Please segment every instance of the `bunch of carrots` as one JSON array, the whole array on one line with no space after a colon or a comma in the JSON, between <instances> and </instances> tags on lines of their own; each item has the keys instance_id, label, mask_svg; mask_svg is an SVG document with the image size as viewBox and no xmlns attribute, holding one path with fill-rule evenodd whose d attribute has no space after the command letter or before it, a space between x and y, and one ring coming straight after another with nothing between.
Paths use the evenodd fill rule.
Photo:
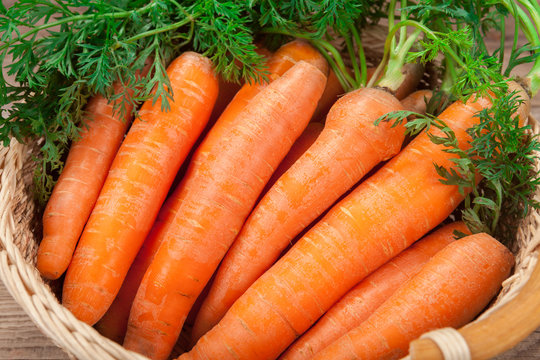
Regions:
<instances>
[{"instance_id":1,"label":"bunch of carrots","mask_svg":"<svg viewBox=\"0 0 540 360\"><path fill-rule=\"evenodd\" d=\"M519 82L510 79L511 66L503 70L503 46L493 55L479 42L483 24L471 24L459 4L434 3L428 11L420 2L390 1L387 5L388 34L379 63L370 67L362 47L362 24L352 22L338 29L338 37L345 40L342 48L301 26L265 27L261 34L282 44L272 51L257 45L266 70L257 78L238 87L223 80L208 57L188 50L167 65L169 105L149 99L137 111L134 99L123 113L116 111L115 101L96 95L86 105L85 128L71 146L65 165L43 214L43 234L36 265L44 278L55 280L64 275L62 302L76 317L127 348L156 360L169 358L183 330L191 335L191 343L179 359L389 359L407 355L409 342L428 331L443 327L460 327L472 320L494 298L515 262L509 250L496 239L505 202L488 199L506 184L493 174L505 172L484 167L501 153L511 135L495 129L518 129L516 147L540 148L525 132L530 100L540 89L539 5L523 0L525 11L506 0L499 1L529 41L530 56L515 48L510 65L532 61L532 71ZM428 66L438 66L441 81L429 89L421 81ZM139 72L141 79L154 70L151 57ZM495 147L480 154L487 136ZM489 8L477 7L478 19L484 19ZM523 216L537 203L521 204ZM125 92L119 81L111 93Z\"/></svg>"}]
</instances>

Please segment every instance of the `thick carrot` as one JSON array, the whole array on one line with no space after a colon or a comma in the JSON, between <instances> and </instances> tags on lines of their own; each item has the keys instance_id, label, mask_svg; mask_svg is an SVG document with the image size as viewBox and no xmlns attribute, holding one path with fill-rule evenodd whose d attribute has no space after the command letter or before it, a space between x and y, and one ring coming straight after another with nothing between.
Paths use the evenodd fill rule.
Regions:
<instances>
[{"instance_id":1,"label":"thick carrot","mask_svg":"<svg viewBox=\"0 0 540 360\"><path fill-rule=\"evenodd\" d=\"M144 103L139 113L140 117L131 127L114 160L94 209L84 230L65 279L63 291L63 304L79 319L91 325L101 318L113 301L131 264L150 229L175 175L192 145L208 120L218 92L217 80L210 61L197 53L187 52L172 62L168 68L174 99L170 103L171 111L162 113L160 100L153 105L151 100Z\"/></svg>"},{"instance_id":2,"label":"thick carrot","mask_svg":"<svg viewBox=\"0 0 540 360\"><path fill-rule=\"evenodd\" d=\"M133 116L132 111L133 107L131 101L126 104L124 116L114 112L114 104L101 95L97 95L90 99L85 109L84 123L88 127L81 131L80 138L72 144L63 170L53 191L45 209L43 217L43 238L38 249L37 260L37 268L43 276L49 279L57 279L65 272L72 258L78 240L94 206L107 174ZM114 87L116 93L120 93L123 89L118 82ZM148 69L148 65L142 72L143 76Z\"/></svg>"},{"instance_id":3,"label":"thick carrot","mask_svg":"<svg viewBox=\"0 0 540 360\"><path fill-rule=\"evenodd\" d=\"M209 293L198 314L193 330L192 336L195 341L214 326L223 316L230 307L246 290L260 276L272 265L291 240L380 162L389 159L400 151L404 137L404 126L392 127L390 123L375 125L375 120L391 111L403 109L399 101L391 94L381 89L363 88L349 93L338 100L331 109L327 117L325 127L315 142L275 184L264 196L250 215L233 245L221 264Z\"/></svg>"},{"instance_id":4,"label":"thick carrot","mask_svg":"<svg viewBox=\"0 0 540 360\"><path fill-rule=\"evenodd\" d=\"M473 319L488 303L498 291L503 281L507 278L514 263L513 256L509 250L492 237L483 232L460 239L446 247L438 253L412 278L401 287L363 323L340 338L318 354L313 359L321 360L358 359L396 359L407 355L409 342L420 336L424 332L443 327L461 327Z\"/></svg>"},{"instance_id":5,"label":"thick carrot","mask_svg":"<svg viewBox=\"0 0 540 360\"><path fill-rule=\"evenodd\" d=\"M332 106L338 99L342 95L345 93L345 92L334 71L330 69L329 73L326 87L316 109L312 118L316 121L324 122L324 119ZM371 68L367 68L367 80L369 80L375 71L377 69L369 67ZM353 71L348 69L351 74Z\"/></svg>"},{"instance_id":6,"label":"thick carrot","mask_svg":"<svg viewBox=\"0 0 540 360\"><path fill-rule=\"evenodd\" d=\"M145 274L132 306L124 346L154 359L166 359L178 337L184 321L193 303L208 281L235 237L264 186L293 143L307 125L325 86L326 76L316 67L302 60L288 70L283 76L273 81L258 94L235 117L229 112L227 116L222 115L198 149L184 179L172 196L173 202L160 235L162 242Z\"/></svg>"},{"instance_id":7,"label":"thick carrot","mask_svg":"<svg viewBox=\"0 0 540 360\"><path fill-rule=\"evenodd\" d=\"M304 131L295 142L285 157L281 162L266 185L261 194L264 195L283 174L307 151L316 140L321 133L324 127L323 123L317 122L310 122Z\"/></svg>"},{"instance_id":8,"label":"thick carrot","mask_svg":"<svg viewBox=\"0 0 540 360\"><path fill-rule=\"evenodd\" d=\"M134 261L115 300L107 312L96 325L97 329L104 335L118 342L122 342L126 332L130 309L141 281L159 246L162 239L159 235L171 209L173 199L169 198L163 206L158 215L151 231ZM327 66L320 54L304 41L296 40L281 46L273 56L263 48L259 49L260 53L269 58L268 68L270 81L277 79L281 76L297 62L303 60L309 62L325 71ZM233 116L249 103L253 97L266 87L267 83L255 83L244 85L236 94L224 110L218 113L226 117ZM221 81L219 99L224 95L227 99L230 95L227 85L223 90ZM211 116L216 116L216 104ZM185 161L190 162L194 151ZM203 142L200 137L195 146ZM212 128L208 127L204 130L207 132ZM222 100L220 106L224 105ZM211 117L209 123L213 121Z\"/></svg>"},{"instance_id":9,"label":"thick carrot","mask_svg":"<svg viewBox=\"0 0 540 360\"><path fill-rule=\"evenodd\" d=\"M422 239L378 269L359 283L333 306L312 328L298 339L279 359L290 360L309 359L349 331L357 327L363 322L406 281L419 272L423 265L438 252L455 239L453 232L457 230L465 234L470 234L469 230L463 222L456 222L447 225Z\"/></svg>"},{"instance_id":10,"label":"thick carrot","mask_svg":"<svg viewBox=\"0 0 540 360\"><path fill-rule=\"evenodd\" d=\"M452 168L451 158L455 156L444 151L443 146L434 144L425 132L418 136L399 154L340 202L281 258L274 266L267 271L236 301L218 324L198 341L197 346L179 359L274 359L305 331L344 294L367 275L402 251L445 219L464 198L456 186L442 184L433 163ZM448 107L440 116L454 132L461 147L466 148L470 137L465 131L478 121L477 112L490 106L490 100L481 98L466 104L457 102Z\"/></svg>"}]
</instances>

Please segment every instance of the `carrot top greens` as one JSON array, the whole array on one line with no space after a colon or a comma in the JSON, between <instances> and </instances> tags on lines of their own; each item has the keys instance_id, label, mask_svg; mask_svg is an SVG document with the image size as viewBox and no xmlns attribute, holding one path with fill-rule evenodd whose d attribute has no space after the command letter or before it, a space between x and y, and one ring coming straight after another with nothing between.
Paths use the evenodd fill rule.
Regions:
<instances>
[{"instance_id":1,"label":"carrot top greens","mask_svg":"<svg viewBox=\"0 0 540 360\"><path fill-rule=\"evenodd\" d=\"M3 66L9 56L14 60L7 66L7 73L15 77L16 83L9 83L4 77L0 78L0 99L2 104L14 103L3 115L5 119L0 127L0 140L7 146L12 135L21 141L29 137L42 137L41 157L36 172L36 181L42 200L46 200L54 183L52 173L62 167L62 156L71 140L78 136L86 102L90 96L100 93L110 99L123 99L116 103L118 112L125 111L123 104L153 97L154 101L161 98L163 108L167 109L171 96L166 66L174 57L187 50L195 50L211 58L218 72L229 80L253 79L264 70L261 56L256 53L253 38L253 18L247 3L231 1L117 0L108 1L90 0L20 0L7 9L0 3L0 60ZM148 76L137 81L135 75L147 58L152 58L152 66ZM111 86L114 81L121 81L125 91L113 96ZM134 90L134 97L127 96L127 89Z\"/></svg>"},{"instance_id":2,"label":"carrot top greens","mask_svg":"<svg viewBox=\"0 0 540 360\"><path fill-rule=\"evenodd\" d=\"M519 64L534 62L533 67L525 79L519 80L532 95L539 91L540 59L540 44L538 38L540 7L534 0L520 2L528 13L509 1L440 1L424 0L402 9L411 18L417 18L409 24L422 30L426 36L421 41L422 49L409 55L409 60L420 59L423 63L434 60L444 48L448 55L441 62L440 68L442 83L430 103L428 115L416 114L407 111L395 112L385 118L400 123L413 114L416 118L406 124L409 133L414 135L425 128L433 126L441 130L442 136L430 134L431 141L446 147L445 151L455 154L454 167L448 169L435 164L442 183L458 186L463 194L467 188L471 190L458 212L473 232L487 232L504 241L510 241L514 238L519 219L523 218L531 208L540 208L540 203L533 198L536 188L540 183L540 177L535 168L540 144L537 137L529 134L530 126L524 125L526 119L519 119L515 114L520 105L527 100L520 97L517 91L510 91L508 87L512 70ZM492 108L478 112L479 123L467 131L471 136L471 147L464 151L459 149L454 132L436 115L452 101L468 99L472 96L489 96L493 102ZM504 62L504 39L508 15L515 18L515 35L509 61ZM503 39L499 47L490 52L484 40L490 31L498 31ZM518 47L518 36L522 33L530 43ZM479 184L477 174L483 175Z\"/></svg>"},{"instance_id":3,"label":"carrot top greens","mask_svg":"<svg viewBox=\"0 0 540 360\"><path fill-rule=\"evenodd\" d=\"M117 111L124 112L126 103L148 99L161 100L165 111L171 98L166 68L170 60L185 50L197 51L211 58L218 72L230 81L264 79L266 73L262 58L256 51L255 42L262 38L278 45L295 36L311 42L326 58L347 91L364 86L381 86L393 89L400 83L402 64L409 62L436 63L442 80L429 106L430 113L406 124L411 133L429 126L437 126L443 130L444 137L431 139L444 145L459 155L454 169L437 168L443 182L474 189L463 206L463 217L474 231L487 231L497 236L511 237L509 231L530 207L539 207L532 195L540 179L533 168L539 146L536 137L527 135L527 129L510 116L521 102L514 93L508 93L507 83L514 67L523 63L533 63L531 71L522 81L534 96L540 89L540 6L536 0L415 0L348 0L233 1L211 0L196 1L174 0L129 1L125 0L20 0L8 9L0 3L0 61L16 82L8 82L4 75L0 78L0 99L3 106L3 120L0 126L0 140L7 146L12 136L21 141L30 138L41 138L41 155L37 158L36 183L41 200L47 199L69 143L77 137L83 124L84 106L91 95L100 94L115 102ZM448 103L477 95L493 96L493 108L479 113L480 125L470 130L473 139L471 150L458 152L451 131L436 116ZM389 28L382 61L368 85L366 77L366 62L361 35L364 25L377 22L384 17ZM491 52L484 41L490 31L500 33L500 46ZM146 77L137 80L136 73L149 58L152 69ZM505 53L505 35L513 29L515 34L510 55ZM113 96L111 85L115 80L124 85L124 91ZM411 113L399 112L391 115L397 121L402 121ZM477 187L474 181L476 171L485 177ZM517 44L520 33L528 39L528 45ZM349 57L352 73L348 72L342 53ZM340 40L344 44L341 52L335 46ZM134 96L128 96L128 90L134 91ZM515 20L510 29L510 17ZM11 57L11 65L4 66Z\"/></svg>"}]
</instances>

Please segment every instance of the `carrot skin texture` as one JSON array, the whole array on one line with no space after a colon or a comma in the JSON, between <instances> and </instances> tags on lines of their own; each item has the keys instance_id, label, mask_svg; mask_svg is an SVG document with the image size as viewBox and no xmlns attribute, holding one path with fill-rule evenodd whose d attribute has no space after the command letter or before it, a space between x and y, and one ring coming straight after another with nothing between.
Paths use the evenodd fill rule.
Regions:
<instances>
[{"instance_id":1,"label":"carrot skin texture","mask_svg":"<svg viewBox=\"0 0 540 360\"><path fill-rule=\"evenodd\" d=\"M198 149L183 181L172 196L173 203L161 235L162 243L147 270L132 306L124 346L154 359L166 359L178 337L186 317L193 303L208 281L230 245L270 176L308 123L325 86L326 76L316 67L306 62L301 61L255 96L243 110L235 116L221 117Z\"/></svg>"},{"instance_id":2,"label":"carrot skin texture","mask_svg":"<svg viewBox=\"0 0 540 360\"><path fill-rule=\"evenodd\" d=\"M391 127L389 122L374 125L375 120L390 111L403 110L400 102L385 90L365 88L351 92L338 100L328 114L325 127L315 142L285 173L264 196L250 215L233 245L221 264L209 293L198 314L193 330L192 336L195 341L214 326L223 316L230 307L276 260L289 243L308 225L320 215L376 165L382 161L392 157L400 151L404 137L404 126Z\"/></svg>"},{"instance_id":3,"label":"carrot skin texture","mask_svg":"<svg viewBox=\"0 0 540 360\"><path fill-rule=\"evenodd\" d=\"M95 207L86 226L67 272L63 290L63 303L78 319L92 325L101 318L113 301L131 264L150 229L177 171L191 147L207 122L218 92L217 80L210 60L196 53L186 52L170 64L168 71L174 96L170 112L162 112L160 100L153 105L151 100L145 102L139 112L140 118L135 121L122 144L114 160Z\"/></svg>"},{"instance_id":4,"label":"carrot skin texture","mask_svg":"<svg viewBox=\"0 0 540 360\"><path fill-rule=\"evenodd\" d=\"M103 317L94 326L102 335L116 342L121 344L125 336L130 309L137 290L148 266L159 245L150 232L147 237L131 266L118 293L113 302ZM219 75L218 80L219 92L209 120L201 134L183 163L176 178L182 177L182 168L184 173L195 149L202 141L202 139L214 124L219 116L241 87L238 84L226 81ZM158 214L167 211L162 209ZM158 215L156 222L160 220ZM168 203L165 201L164 206Z\"/></svg>"},{"instance_id":5,"label":"carrot skin texture","mask_svg":"<svg viewBox=\"0 0 540 360\"><path fill-rule=\"evenodd\" d=\"M263 196L283 174L307 151L313 144L324 129L324 125L319 122L310 122L304 131L295 142L285 157L281 162L266 185L264 190L262 192Z\"/></svg>"},{"instance_id":6,"label":"carrot skin texture","mask_svg":"<svg viewBox=\"0 0 540 360\"><path fill-rule=\"evenodd\" d=\"M47 204L43 217L43 238L39 246L36 265L42 276L50 280L58 279L66 270L72 258L78 240L94 206L114 158L123 139L125 133L133 118L132 111L133 107L131 103L126 104L125 115L121 118L119 113L115 114L113 108L115 103L109 103L107 99L99 94L89 100L85 109L88 114L84 121L87 127L81 131L80 138L72 144L63 170ZM122 91L121 86L116 83L115 88L116 93ZM148 66L141 73L147 73Z\"/></svg>"},{"instance_id":7,"label":"carrot skin texture","mask_svg":"<svg viewBox=\"0 0 540 360\"><path fill-rule=\"evenodd\" d=\"M284 360L292 360L309 359L349 331L360 325L365 320L406 281L419 272L423 265L439 251L455 240L453 233L455 229L465 234L471 233L463 222L456 222L447 225L420 240L378 269L359 283L334 305L326 313L312 328L298 339L279 359Z\"/></svg>"},{"instance_id":8,"label":"carrot skin texture","mask_svg":"<svg viewBox=\"0 0 540 360\"><path fill-rule=\"evenodd\" d=\"M126 334L129 312L139 286L145 273L161 243L160 233L165 224L168 215L172 210L174 202L171 196L164 204L157 217L152 229L143 244L132 265L116 298L107 312L96 325L99 332L115 341L122 343ZM259 52L267 58L271 81L280 77L297 62L303 60L309 62L325 73L328 69L327 65L315 49L303 41L295 40L280 47L273 56L265 48L260 48ZM232 116L246 106L251 100L255 96L266 87L269 83L256 83L243 85L240 90L234 92L234 84L228 83L218 78L219 82L219 94L208 124L214 125L217 120L212 117L221 115L225 117ZM207 126L199 140L194 144L197 149L211 128ZM195 147L184 163L190 162L196 150ZM223 98L230 100L225 108ZM231 97L231 91L236 93Z\"/></svg>"},{"instance_id":9,"label":"carrot skin texture","mask_svg":"<svg viewBox=\"0 0 540 360\"><path fill-rule=\"evenodd\" d=\"M422 133L393 159L372 176L359 185L350 195L334 206L326 216L318 223L283 257L257 280L233 305L218 324L198 341L197 346L178 359L274 359L305 331L347 291L377 268L406 248L445 219L463 199L457 187L441 184L432 162L447 167L452 167L451 159L453 155L444 152L442 147L431 142L426 133ZM491 106L489 100L481 98L474 102L453 104L440 116L455 133L460 145L465 148L470 137L465 130L479 120L474 115L482 109Z\"/></svg>"},{"instance_id":10,"label":"carrot skin texture","mask_svg":"<svg viewBox=\"0 0 540 360\"><path fill-rule=\"evenodd\" d=\"M139 286L146 270L151 262L154 255L161 243L161 238L158 236L172 204L172 200L166 202L160 211L151 231L134 261L118 294L109 310L96 326L99 332L119 343L123 341L126 332L130 309ZM274 80L281 76L298 61L303 60L307 61L318 67L323 71L327 71L327 65L321 61L321 57L313 48L303 41L296 40L286 44L279 49L273 57L266 49L260 49L261 54L271 59L269 63L270 81ZM234 91L234 85L220 80L219 84L220 94L212 112L209 123L215 123L216 119L212 120L214 116L218 117L225 112L235 113L247 105L251 99L266 87L268 83L245 84L239 91ZM231 90L236 93L226 107L222 98L230 100L231 96ZM195 146L201 145L202 138ZM206 128L206 134L212 128Z\"/></svg>"},{"instance_id":11,"label":"carrot skin texture","mask_svg":"<svg viewBox=\"0 0 540 360\"><path fill-rule=\"evenodd\" d=\"M409 342L428 331L444 327L461 327L473 319L489 302L496 294L502 283L509 275L514 262L513 256L507 248L485 232L465 237L449 245L437 254L412 278L399 289L366 321L340 338L313 358L319 360L330 359L334 360L345 359L397 359L407 355Z\"/></svg>"}]
</instances>

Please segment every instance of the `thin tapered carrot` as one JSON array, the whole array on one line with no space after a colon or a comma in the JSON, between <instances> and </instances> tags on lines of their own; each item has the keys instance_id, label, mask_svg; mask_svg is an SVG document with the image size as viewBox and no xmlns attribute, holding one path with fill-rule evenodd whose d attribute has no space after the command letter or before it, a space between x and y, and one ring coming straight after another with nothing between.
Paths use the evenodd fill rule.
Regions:
<instances>
[{"instance_id":1,"label":"thin tapered carrot","mask_svg":"<svg viewBox=\"0 0 540 360\"><path fill-rule=\"evenodd\" d=\"M424 332L445 327L461 327L473 319L488 303L500 288L502 282L507 278L514 263L514 258L510 251L495 239L483 232L465 237L449 245L438 253L413 277L402 286L363 323L337 340L313 358L318 360L363 359L383 360L401 358L407 354L409 342L420 336Z\"/></svg>"},{"instance_id":2,"label":"thin tapered carrot","mask_svg":"<svg viewBox=\"0 0 540 360\"><path fill-rule=\"evenodd\" d=\"M404 126L392 127L389 122L380 127L374 124L375 120L391 111L403 109L399 100L389 93L381 89L363 88L349 93L338 100L328 113L324 129L315 142L274 185L264 196L250 215L237 238L219 268L209 293L197 316L192 335L194 341L212 328L223 316L230 307L246 290L249 286L271 266L293 238L334 203L337 199L354 185L377 164L392 157L400 151L404 137Z\"/></svg>"},{"instance_id":3,"label":"thin tapered carrot","mask_svg":"<svg viewBox=\"0 0 540 360\"><path fill-rule=\"evenodd\" d=\"M316 67L301 60L280 77L261 90L236 116L229 112L227 116L222 115L198 149L184 179L172 196L172 205L159 236L162 242L145 274L132 306L124 346L154 359L166 359L178 337L189 310L211 276L235 237L269 178L308 123L325 86L326 76Z\"/></svg>"},{"instance_id":4,"label":"thin tapered carrot","mask_svg":"<svg viewBox=\"0 0 540 360\"><path fill-rule=\"evenodd\" d=\"M133 116L132 111L134 105L130 102L126 103L124 115L114 111L115 103L109 101L101 95L97 95L90 99L85 109L86 113L84 121L87 128L83 129L78 140L74 141L71 147L63 170L53 191L45 209L43 217L43 237L38 250L36 265L42 276L49 279L57 279L65 272L72 258L78 240L94 206L107 174ZM121 84L115 84L115 94L123 91ZM148 70L148 66L142 72L143 77Z\"/></svg>"},{"instance_id":5,"label":"thin tapered carrot","mask_svg":"<svg viewBox=\"0 0 540 360\"><path fill-rule=\"evenodd\" d=\"M121 288L113 302L103 317L94 326L102 335L116 342L121 344L125 336L129 314L132 302L144 274L159 244L152 241L153 237L149 235L142 246L127 274ZM193 153L211 127L240 88L238 84L226 81L218 75L219 93L208 122L205 128L194 145L192 150L179 171L176 178L181 178Z\"/></svg>"},{"instance_id":6,"label":"thin tapered carrot","mask_svg":"<svg viewBox=\"0 0 540 360\"><path fill-rule=\"evenodd\" d=\"M135 121L117 153L95 207L84 230L64 282L62 303L79 319L89 324L94 324L101 318L113 301L131 264L150 229L159 209L178 170L188 152L208 120L218 92L217 80L210 61L199 54L186 52L170 64L168 71L174 96L169 113L161 111L161 101L152 104L152 100L145 102L139 112L140 119Z\"/></svg>"},{"instance_id":7,"label":"thin tapered carrot","mask_svg":"<svg viewBox=\"0 0 540 360\"><path fill-rule=\"evenodd\" d=\"M262 275L233 305L217 325L199 340L192 350L178 359L194 359L274 359L305 331L344 294L367 275L405 249L430 230L447 218L464 198L456 186L442 184L433 163L449 168L455 155L445 152L443 146L434 144L425 132L419 135L399 154L340 202L281 258L276 264ZM457 102L448 107L439 117L453 130L461 148L467 148L470 137L465 130L478 122L477 112L490 106L491 102L483 97L467 103ZM431 132L440 133L432 127Z\"/></svg>"},{"instance_id":8,"label":"thin tapered carrot","mask_svg":"<svg viewBox=\"0 0 540 360\"><path fill-rule=\"evenodd\" d=\"M404 283L420 271L423 265L444 247L454 241L454 230L460 231L465 234L471 234L463 222L456 222L447 225L422 239L378 269L359 283L342 298L307 332L298 339L279 359L284 360L292 360L309 359L339 338L362 323Z\"/></svg>"},{"instance_id":9,"label":"thin tapered carrot","mask_svg":"<svg viewBox=\"0 0 540 360\"><path fill-rule=\"evenodd\" d=\"M126 332L130 309L140 283L160 244L162 239L159 235L174 200L169 199L163 206L158 215L151 231L134 261L117 296L107 312L96 325L97 329L104 335L118 342L122 342ZM268 68L270 81L277 79L297 62L303 60L309 62L318 67L323 71L327 71L327 66L320 54L304 41L296 40L282 46L273 55L263 48L258 49L260 53L269 59ZM246 84L237 92L224 110L219 111L214 108L212 115L220 114L225 117L232 116L238 112L250 102L253 97L266 87L268 83ZM227 92L228 86L223 89L220 82L220 93L218 100L223 94L227 99L231 94ZM190 163L195 149L185 161ZM196 148L202 141L202 135L195 144ZM212 127L206 127L205 132L209 131ZM209 123L213 121L211 117Z\"/></svg>"}]
</instances>

